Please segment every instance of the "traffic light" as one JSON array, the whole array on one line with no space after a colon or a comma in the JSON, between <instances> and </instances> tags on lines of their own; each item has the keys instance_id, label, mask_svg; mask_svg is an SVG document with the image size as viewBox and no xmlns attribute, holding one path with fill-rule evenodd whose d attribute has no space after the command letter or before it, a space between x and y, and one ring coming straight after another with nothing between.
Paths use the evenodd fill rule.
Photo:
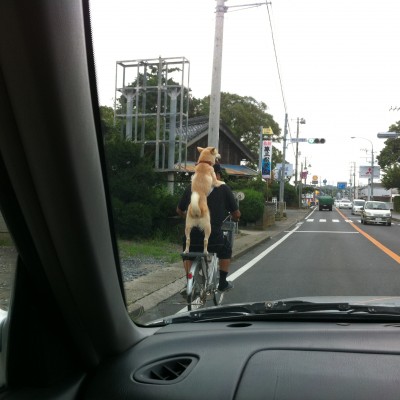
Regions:
<instances>
[{"instance_id":1,"label":"traffic light","mask_svg":"<svg viewBox=\"0 0 400 400\"><path fill-rule=\"evenodd\" d=\"M308 138L308 143L313 144L323 144L325 143L325 139L323 138L310 138L309 140Z\"/></svg>"}]
</instances>

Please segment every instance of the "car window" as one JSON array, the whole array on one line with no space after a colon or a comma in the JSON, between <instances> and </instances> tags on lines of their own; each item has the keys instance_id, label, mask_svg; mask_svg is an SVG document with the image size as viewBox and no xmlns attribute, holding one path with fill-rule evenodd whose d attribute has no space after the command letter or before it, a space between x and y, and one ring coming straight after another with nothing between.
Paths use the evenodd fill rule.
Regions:
<instances>
[{"instance_id":1,"label":"car window","mask_svg":"<svg viewBox=\"0 0 400 400\"><path fill-rule=\"evenodd\" d=\"M382 248L398 253L394 238L400 228L395 218L399 210L398 182L400 150L398 104L400 58L396 56L400 27L396 18L400 9L396 2L384 2L377 7L374 1L329 3L312 0L297 4L287 0L245 7L233 0L219 8L214 1L192 0L153 1L150 13L148 2L91 2L91 16L98 91L107 174L127 309L132 319L141 324L187 310L190 302L188 284L193 259L183 263L181 254L186 248L185 230L190 213L192 178L201 167L221 164L220 182L213 181L202 198L211 210L211 219L227 219L232 231L221 233L219 221L208 239L212 246L216 236L223 247L229 234L233 236L233 252L218 249L223 266L217 268L223 289L228 282L235 287L215 292L224 304L315 296L394 296L399 293L395 287L364 285L360 280L342 287L342 281L353 282L338 266L352 264L349 276L360 276L375 282L373 273L367 278L363 266L371 263L389 266L395 259L385 260ZM207 222L197 222L201 227L192 235L198 251L202 253ZM257 268L245 266L256 258L256 246L261 244L266 255ZM394 210L390 218L365 216L366 209L390 210ZM215 147L220 156L201 161L200 152L207 147ZM202 288L207 306L220 305L208 288ZM284 240L281 247L268 251L273 242L284 237L288 231L299 233ZM230 219L228 212L235 213L231 193L241 216ZM318 281L315 272L322 268L327 272ZM214 210L215 204L224 205L224 215ZM367 236L374 238L375 243L361 240ZM352 206L364 206L365 210L355 210ZM218 187L224 181L225 189Z\"/></svg>"},{"instance_id":2,"label":"car window","mask_svg":"<svg viewBox=\"0 0 400 400\"><path fill-rule=\"evenodd\" d=\"M17 252L3 217L0 212L0 318L1 320L9 308L11 293L15 272L17 256Z\"/></svg>"}]
</instances>

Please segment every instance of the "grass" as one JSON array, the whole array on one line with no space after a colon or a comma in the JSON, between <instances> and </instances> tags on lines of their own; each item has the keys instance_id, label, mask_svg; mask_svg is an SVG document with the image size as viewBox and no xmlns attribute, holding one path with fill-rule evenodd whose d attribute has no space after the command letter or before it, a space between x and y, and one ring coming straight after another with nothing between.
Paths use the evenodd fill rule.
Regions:
<instances>
[{"instance_id":1,"label":"grass","mask_svg":"<svg viewBox=\"0 0 400 400\"><path fill-rule=\"evenodd\" d=\"M4 246L8 247L10 246L14 246L13 240L12 239L9 233L1 232L0 235L0 246Z\"/></svg>"},{"instance_id":2,"label":"grass","mask_svg":"<svg viewBox=\"0 0 400 400\"><path fill-rule=\"evenodd\" d=\"M123 258L143 256L146 257L152 257L158 260L170 263L178 262L181 260L180 253L182 249L181 245L166 240L158 239L151 239L147 240L135 241L122 240L118 240L119 250L120 248L120 257Z\"/></svg>"}]
</instances>

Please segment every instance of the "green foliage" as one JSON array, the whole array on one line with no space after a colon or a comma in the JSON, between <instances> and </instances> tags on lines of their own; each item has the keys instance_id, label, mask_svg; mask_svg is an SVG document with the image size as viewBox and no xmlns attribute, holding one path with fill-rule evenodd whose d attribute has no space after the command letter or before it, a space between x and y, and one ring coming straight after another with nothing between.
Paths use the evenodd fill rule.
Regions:
<instances>
[{"instance_id":1,"label":"green foliage","mask_svg":"<svg viewBox=\"0 0 400 400\"><path fill-rule=\"evenodd\" d=\"M116 121L116 125L114 127L114 111L112 107L102 106L100 106L101 123L103 135L107 141L112 139L112 137L119 136L120 134L121 127L120 126L120 121Z\"/></svg>"},{"instance_id":2,"label":"green foliage","mask_svg":"<svg viewBox=\"0 0 400 400\"><path fill-rule=\"evenodd\" d=\"M247 223L252 223L258 221L263 215L264 209L264 205L265 201L262 193L252 189L244 189L243 192L245 194L245 198L240 202L241 220Z\"/></svg>"},{"instance_id":3,"label":"green foliage","mask_svg":"<svg viewBox=\"0 0 400 400\"><path fill-rule=\"evenodd\" d=\"M293 207L298 206L298 194L295 187L291 185L287 182L285 182L284 187L284 202L285 200L287 206L289 207ZM280 187L280 182L274 182L271 186L271 188L272 196L277 198L278 199L279 199Z\"/></svg>"},{"instance_id":4,"label":"green foliage","mask_svg":"<svg viewBox=\"0 0 400 400\"><path fill-rule=\"evenodd\" d=\"M400 196L396 196L396 198L395 196L393 200L394 206L394 211L399 212L400 212Z\"/></svg>"},{"instance_id":5,"label":"green foliage","mask_svg":"<svg viewBox=\"0 0 400 400\"><path fill-rule=\"evenodd\" d=\"M264 200L267 200L269 195L270 191L266 182L259 176L253 178L231 177L227 176L223 176L223 180L230 186L232 190L237 192L242 191L248 189L254 190L260 193L262 193Z\"/></svg>"},{"instance_id":6,"label":"green foliage","mask_svg":"<svg viewBox=\"0 0 400 400\"><path fill-rule=\"evenodd\" d=\"M400 139L394 139L392 138L385 141L385 146L377 157L378 163L382 169L383 175L381 181L386 189L395 188L400 189L400 169L399 165L400 159ZM400 133L400 120L397 123L389 127L389 131L394 132Z\"/></svg>"},{"instance_id":7,"label":"green foliage","mask_svg":"<svg viewBox=\"0 0 400 400\"><path fill-rule=\"evenodd\" d=\"M178 198L168 193L161 179L161 175L153 171L152 160L140 155L140 146L130 141L126 141L117 135L105 143L110 191L112 195L112 202L117 233L122 238L149 237L157 230L168 229L167 222L169 217L176 215L175 210Z\"/></svg>"},{"instance_id":8,"label":"green foliage","mask_svg":"<svg viewBox=\"0 0 400 400\"><path fill-rule=\"evenodd\" d=\"M221 95L221 105L220 118L229 128L235 136L245 144L253 154L258 154L260 139L260 126L271 127L274 133L273 139L279 142L280 130L279 125L274 120L272 116L266 112L267 108L266 104L262 102L258 102L252 97L222 92ZM202 99L192 99L192 104L190 110L190 117L209 115L210 103L210 95ZM273 162L282 162L281 154L274 147L273 152Z\"/></svg>"},{"instance_id":9,"label":"green foliage","mask_svg":"<svg viewBox=\"0 0 400 400\"><path fill-rule=\"evenodd\" d=\"M398 163L387 166L384 170L384 173L381 179L381 181L383 185L386 189L395 188L396 188L400 191L400 167Z\"/></svg>"}]
</instances>

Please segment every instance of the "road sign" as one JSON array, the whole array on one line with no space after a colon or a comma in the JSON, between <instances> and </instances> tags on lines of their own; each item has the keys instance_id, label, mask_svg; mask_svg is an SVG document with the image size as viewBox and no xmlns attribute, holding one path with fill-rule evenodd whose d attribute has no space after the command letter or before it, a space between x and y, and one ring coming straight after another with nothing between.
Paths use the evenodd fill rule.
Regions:
<instances>
[{"instance_id":1,"label":"road sign","mask_svg":"<svg viewBox=\"0 0 400 400\"><path fill-rule=\"evenodd\" d=\"M381 132L383 133L378 133L377 136L379 138L396 138L400 136L400 134L395 132Z\"/></svg>"},{"instance_id":2,"label":"road sign","mask_svg":"<svg viewBox=\"0 0 400 400\"><path fill-rule=\"evenodd\" d=\"M307 139L305 138L291 138L290 141L295 143L298 142L307 142Z\"/></svg>"}]
</instances>

